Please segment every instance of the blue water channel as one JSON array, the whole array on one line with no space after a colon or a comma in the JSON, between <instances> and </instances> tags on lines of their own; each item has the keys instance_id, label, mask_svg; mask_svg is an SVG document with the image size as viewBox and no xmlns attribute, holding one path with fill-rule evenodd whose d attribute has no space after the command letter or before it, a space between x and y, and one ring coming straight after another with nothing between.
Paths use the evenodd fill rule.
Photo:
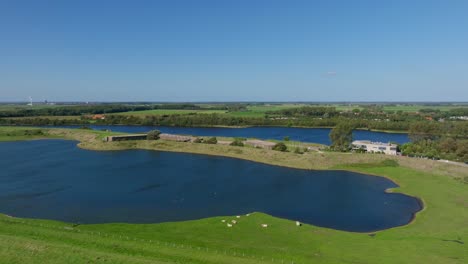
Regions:
<instances>
[{"instance_id":1,"label":"blue water channel","mask_svg":"<svg viewBox=\"0 0 468 264\"><path fill-rule=\"evenodd\" d=\"M329 138L330 128L304 128L282 127L257 127L235 128L200 127L173 127L159 126L155 127L151 126L118 126L92 125L91 128L99 130L105 129L118 132L137 133L147 132L151 130L157 129L164 133L183 134L187 135L204 136L240 137L245 138L272 139L281 140L288 136L290 140L330 145L330 140ZM368 140L382 142L395 142L401 144L409 142L408 134L402 133L390 133L361 130L355 130L353 133L354 140ZM77 128L81 126L60 126L66 128Z\"/></svg>"}]
</instances>

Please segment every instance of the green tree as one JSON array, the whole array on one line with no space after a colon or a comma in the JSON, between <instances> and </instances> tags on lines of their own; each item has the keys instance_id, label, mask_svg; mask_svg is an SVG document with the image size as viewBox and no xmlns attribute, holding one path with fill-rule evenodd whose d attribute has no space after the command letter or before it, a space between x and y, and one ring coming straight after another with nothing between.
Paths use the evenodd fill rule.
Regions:
<instances>
[{"instance_id":1,"label":"green tree","mask_svg":"<svg viewBox=\"0 0 468 264\"><path fill-rule=\"evenodd\" d=\"M244 144L242 140L242 139L237 138L229 144L232 146L244 146Z\"/></svg>"},{"instance_id":2,"label":"green tree","mask_svg":"<svg viewBox=\"0 0 468 264\"><path fill-rule=\"evenodd\" d=\"M352 125L351 125L347 123L340 123L332 129L329 135L330 139L332 143L331 145L331 149L338 151L348 151L350 148L352 141L352 133L353 129Z\"/></svg>"},{"instance_id":3,"label":"green tree","mask_svg":"<svg viewBox=\"0 0 468 264\"><path fill-rule=\"evenodd\" d=\"M210 137L210 138L204 141L204 143L209 144L217 144L217 138L215 137Z\"/></svg>"},{"instance_id":4,"label":"green tree","mask_svg":"<svg viewBox=\"0 0 468 264\"><path fill-rule=\"evenodd\" d=\"M287 147L284 143L280 142L279 144L278 142L275 146L274 145L272 149L277 151L281 151L283 152L287 151Z\"/></svg>"},{"instance_id":5,"label":"green tree","mask_svg":"<svg viewBox=\"0 0 468 264\"><path fill-rule=\"evenodd\" d=\"M303 154L304 153L301 148L297 147L296 147L294 151L294 153L299 154Z\"/></svg>"},{"instance_id":6,"label":"green tree","mask_svg":"<svg viewBox=\"0 0 468 264\"><path fill-rule=\"evenodd\" d=\"M153 130L149 132L148 132L147 136L147 140L155 140L159 139L159 135L162 133L158 130Z\"/></svg>"}]
</instances>

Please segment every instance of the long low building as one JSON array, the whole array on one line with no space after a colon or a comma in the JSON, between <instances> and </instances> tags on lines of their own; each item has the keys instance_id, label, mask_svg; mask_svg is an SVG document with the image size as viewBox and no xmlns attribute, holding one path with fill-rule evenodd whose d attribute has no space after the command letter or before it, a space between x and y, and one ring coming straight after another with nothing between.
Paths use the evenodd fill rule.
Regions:
<instances>
[{"instance_id":1,"label":"long low building","mask_svg":"<svg viewBox=\"0 0 468 264\"><path fill-rule=\"evenodd\" d=\"M127 135L122 135L108 136L104 138L104 141L110 142L114 141L118 141L137 140L146 140L147 138L147 134L131 134Z\"/></svg>"},{"instance_id":2,"label":"long low building","mask_svg":"<svg viewBox=\"0 0 468 264\"><path fill-rule=\"evenodd\" d=\"M361 149L366 150L366 152L375 153L379 153L381 152L390 155L397 155L397 144L378 142L374 142L366 140L357 140L352 142L353 148L354 150Z\"/></svg>"}]
</instances>

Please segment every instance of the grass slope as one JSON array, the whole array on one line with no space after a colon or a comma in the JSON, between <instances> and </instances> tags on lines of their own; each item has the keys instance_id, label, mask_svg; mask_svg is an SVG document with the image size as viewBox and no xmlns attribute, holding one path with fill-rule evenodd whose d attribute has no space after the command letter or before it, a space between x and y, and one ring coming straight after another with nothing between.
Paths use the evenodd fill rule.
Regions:
<instances>
[{"instance_id":1,"label":"grass slope","mask_svg":"<svg viewBox=\"0 0 468 264\"><path fill-rule=\"evenodd\" d=\"M7 263L209 263L468 263L468 185L462 179L468 175L467 168L427 161L397 159L402 166L394 166L390 163L382 163L384 155L351 155L335 153L310 153L303 155L237 147L167 142L121 142L106 144L99 142L104 132L48 129L45 136L79 139L81 147L100 149L142 148L186 151L213 155L217 154L251 159L267 163L302 168L326 168L343 169L384 176L396 181L401 187L391 190L419 197L424 201L425 209L417 214L415 221L408 225L378 232L374 235L339 231L308 225L296 227L293 221L282 219L259 213L237 219L233 216L223 216L192 221L157 224L121 224L75 225L54 221L14 218L0 214L0 259ZM220 220L236 219L240 222L230 229L226 227ZM260 228L261 223L267 223L269 228ZM412 161L419 164L410 165Z\"/></svg>"}]
</instances>

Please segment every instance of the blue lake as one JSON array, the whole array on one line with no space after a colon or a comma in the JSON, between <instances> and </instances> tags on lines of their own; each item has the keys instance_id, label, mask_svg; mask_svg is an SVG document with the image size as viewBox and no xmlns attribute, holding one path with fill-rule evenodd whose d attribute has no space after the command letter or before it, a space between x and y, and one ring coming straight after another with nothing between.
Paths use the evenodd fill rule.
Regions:
<instances>
[{"instance_id":1,"label":"blue lake","mask_svg":"<svg viewBox=\"0 0 468 264\"><path fill-rule=\"evenodd\" d=\"M113 222L152 223L198 219L215 216L244 214L259 211L275 216L320 226L343 230L362 232L379 230L407 224L421 208L420 201L407 195L386 193L386 189L396 187L395 183L384 178L343 171L312 171L273 166L238 159L190 154L139 150L98 152L79 149L74 141L54 140L30 141L0 143L0 212L20 217L52 219L78 223L102 223Z\"/></svg>"},{"instance_id":2,"label":"blue lake","mask_svg":"<svg viewBox=\"0 0 468 264\"><path fill-rule=\"evenodd\" d=\"M168 127L160 126L156 127L148 126L110 126L96 125L90 127L97 130L106 129L118 132L135 133L147 132L151 130L157 129L165 133L184 134L188 135L205 136L241 137L247 138L270 139L282 140L285 136L289 136L291 140L297 141L318 143L328 145L330 144L329 134L330 128L303 128L281 127L258 127L236 128L223 128L201 127ZM402 133L393 133L377 132L361 130L355 130L352 137L356 140L367 140L383 142L396 142L401 144L409 142L408 134ZM77 128L81 126L60 126L67 128Z\"/></svg>"}]
</instances>

